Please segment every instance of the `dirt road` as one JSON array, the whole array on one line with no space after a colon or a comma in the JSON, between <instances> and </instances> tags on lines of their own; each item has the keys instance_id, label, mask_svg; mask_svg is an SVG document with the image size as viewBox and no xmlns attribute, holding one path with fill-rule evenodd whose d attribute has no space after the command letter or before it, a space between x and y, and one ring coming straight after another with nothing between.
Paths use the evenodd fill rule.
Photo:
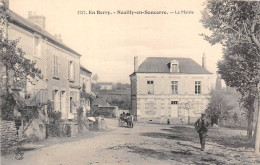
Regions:
<instances>
[{"instance_id":1,"label":"dirt road","mask_svg":"<svg viewBox=\"0 0 260 165\"><path fill-rule=\"evenodd\" d=\"M16 160L13 155L4 156L1 161L3 165L23 165L76 165L99 164L150 164L224 164L260 164L260 158L254 156L252 148L244 148L249 145L240 142L245 132L238 130L234 131L230 129L210 129L206 145L206 149L203 153L200 149L198 136L191 126L158 125L154 124L143 124L141 123L135 124L133 128L117 127L117 120L106 119L108 127L107 131L92 132L88 135L74 138L69 138L53 141L50 140L42 144L38 149L26 151L22 160Z\"/></svg>"}]
</instances>

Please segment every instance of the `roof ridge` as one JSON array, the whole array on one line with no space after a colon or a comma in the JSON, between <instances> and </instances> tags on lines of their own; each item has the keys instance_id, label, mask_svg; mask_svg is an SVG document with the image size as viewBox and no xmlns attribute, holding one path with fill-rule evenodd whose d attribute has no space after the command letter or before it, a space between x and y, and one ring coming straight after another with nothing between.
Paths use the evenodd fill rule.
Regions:
<instances>
[{"instance_id":1,"label":"roof ridge","mask_svg":"<svg viewBox=\"0 0 260 165\"><path fill-rule=\"evenodd\" d=\"M55 43L56 43L57 46L61 47L71 53L75 54L79 56L81 56L81 54L80 54L65 44L66 43L61 42L58 40L51 34L46 30L38 25L27 19L21 16L13 11L9 9L8 8L9 19L18 26L20 25L21 28L25 28L38 33L42 35L42 36ZM17 17L19 18L14 18Z\"/></svg>"},{"instance_id":2,"label":"roof ridge","mask_svg":"<svg viewBox=\"0 0 260 165\"><path fill-rule=\"evenodd\" d=\"M171 73L170 70L169 65L167 65L170 61L175 59L179 61L180 72L178 73L191 74L212 74L207 69L203 67L194 60L192 58L180 57L147 57L141 64L138 68L137 73Z\"/></svg>"}]
</instances>

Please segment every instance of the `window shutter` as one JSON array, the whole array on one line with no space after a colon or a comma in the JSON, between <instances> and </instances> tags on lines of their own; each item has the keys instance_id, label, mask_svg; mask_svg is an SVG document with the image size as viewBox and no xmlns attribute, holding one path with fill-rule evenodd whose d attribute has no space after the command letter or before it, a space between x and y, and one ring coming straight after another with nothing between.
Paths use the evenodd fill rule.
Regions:
<instances>
[{"instance_id":1,"label":"window shutter","mask_svg":"<svg viewBox=\"0 0 260 165\"><path fill-rule=\"evenodd\" d=\"M53 66L54 62L54 58L53 56L52 58L50 54L51 64L50 62L51 68L50 66L51 70L51 74L53 77L54 73L54 64ZM49 53L51 54L51 50Z\"/></svg>"},{"instance_id":2,"label":"window shutter","mask_svg":"<svg viewBox=\"0 0 260 165\"><path fill-rule=\"evenodd\" d=\"M75 80L75 70L76 70L75 66L75 62L73 62L73 74L74 72L73 77L74 82Z\"/></svg>"},{"instance_id":3,"label":"window shutter","mask_svg":"<svg viewBox=\"0 0 260 165\"><path fill-rule=\"evenodd\" d=\"M55 68L56 62L56 58L54 54L53 56L53 75L56 76L56 66Z\"/></svg>"},{"instance_id":4,"label":"window shutter","mask_svg":"<svg viewBox=\"0 0 260 165\"><path fill-rule=\"evenodd\" d=\"M70 79L70 61L68 59L68 79Z\"/></svg>"},{"instance_id":5,"label":"window shutter","mask_svg":"<svg viewBox=\"0 0 260 165\"><path fill-rule=\"evenodd\" d=\"M57 55L56 58L56 76L59 76L59 60Z\"/></svg>"}]
</instances>

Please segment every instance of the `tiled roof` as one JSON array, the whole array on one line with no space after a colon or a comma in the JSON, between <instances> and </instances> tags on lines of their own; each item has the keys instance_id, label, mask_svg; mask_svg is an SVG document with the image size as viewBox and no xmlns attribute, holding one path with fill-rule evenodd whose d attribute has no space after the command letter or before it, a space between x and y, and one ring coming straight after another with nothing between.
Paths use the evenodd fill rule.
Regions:
<instances>
[{"instance_id":1,"label":"tiled roof","mask_svg":"<svg viewBox=\"0 0 260 165\"><path fill-rule=\"evenodd\" d=\"M87 69L81 65L80 64L80 69L90 74L92 74L92 72Z\"/></svg>"},{"instance_id":2,"label":"tiled roof","mask_svg":"<svg viewBox=\"0 0 260 165\"><path fill-rule=\"evenodd\" d=\"M27 19L24 18L20 16L14 12L10 10L8 10L9 17L9 21L14 24L27 30L32 32L36 32L43 36L43 37L47 38L47 40L64 49L76 55L81 56L81 55L72 49L65 45L65 44L58 40L53 36L45 30L39 26L33 23Z\"/></svg>"},{"instance_id":3,"label":"tiled roof","mask_svg":"<svg viewBox=\"0 0 260 165\"><path fill-rule=\"evenodd\" d=\"M112 106L103 98L96 98L94 99L92 104L94 105L103 106L101 107L108 106L106 107Z\"/></svg>"},{"instance_id":4,"label":"tiled roof","mask_svg":"<svg viewBox=\"0 0 260 165\"><path fill-rule=\"evenodd\" d=\"M183 58L165 57L148 57L139 67L137 71L137 73L170 73L169 62L175 60L179 62L179 72L177 73L190 74L212 74L204 68L198 64L193 60L189 58Z\"/></svg>"}]
</instances>

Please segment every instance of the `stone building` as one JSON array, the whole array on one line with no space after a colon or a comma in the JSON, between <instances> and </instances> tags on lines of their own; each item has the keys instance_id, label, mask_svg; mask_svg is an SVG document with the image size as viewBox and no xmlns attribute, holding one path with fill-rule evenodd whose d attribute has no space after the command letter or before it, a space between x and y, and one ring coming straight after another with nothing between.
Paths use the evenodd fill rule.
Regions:
<instances>
[{"instance_id":1,"label":"stone building","mask_svg":"<svg viewBox=\"0 0 260 165\"><path fill-rule=\"evenodd\" d=\"M100 85L100 90L112 90L113 88L113 83L109 82L101 82L97 84Z\"/></svg>"},{"instance_id":2,"label":"stone building","mask_svg":"<svg viewBox=\"0 0 260 165\"><path fill-rule=\"evenodd\" d=\"M92 72L91 72L87 69L81 65L80 68L80 81L81 91L82 93L84 89L86 93L87 93L89 97L94 97L91 89L91 78ZM90 98L81 98L81 104L83 108L84 113L86 113L90 111L91 106L91 102Z\"/></svg>"},{"instance_id":3,"label":"stone building","mask_svg":"<svg viewBox=\"0 0 260 165\"><path fill-rule=\"evenodd\" d=\"M202 67L190 58L177 58L171 57L167 58L161 57L148 57L138 68L138 58L135 56L135 71L130 75L131 85L131 99L132 113L137 119L137 121L156 122L165 123L169 119L171 123L183 123L194 122L206 108L209 101L209 93L212 88L214 88L214 81L213 74L206 70L205 55L203 57Z\"/></svg>"},{"instance_id":4,"label":"stone building","mask_svg":"<svg viewBox=\"0 0 260 165\"><path fill-rule=\"evenodd\" d=\"M62 119L74 119L76 112L76 108L79 104L80 94L80 59L81 55L63 43L61 39L61 35L57 35L53 36L45 30L45 17L31 12L28 13L28 20L22 17L10 10L8 10L9 17L8 38L10 40L20 39L18 46L26 53L25 57L36 62L36 67L41 69L44 79L34 79L28 80L32 83L27 83L26 87L23 91L24 95L20 95L26 99L32 99L36 97L37 103L45 103L49 99L53 105L54 110L62 112Z\"/></svg>"}]
</instances>

